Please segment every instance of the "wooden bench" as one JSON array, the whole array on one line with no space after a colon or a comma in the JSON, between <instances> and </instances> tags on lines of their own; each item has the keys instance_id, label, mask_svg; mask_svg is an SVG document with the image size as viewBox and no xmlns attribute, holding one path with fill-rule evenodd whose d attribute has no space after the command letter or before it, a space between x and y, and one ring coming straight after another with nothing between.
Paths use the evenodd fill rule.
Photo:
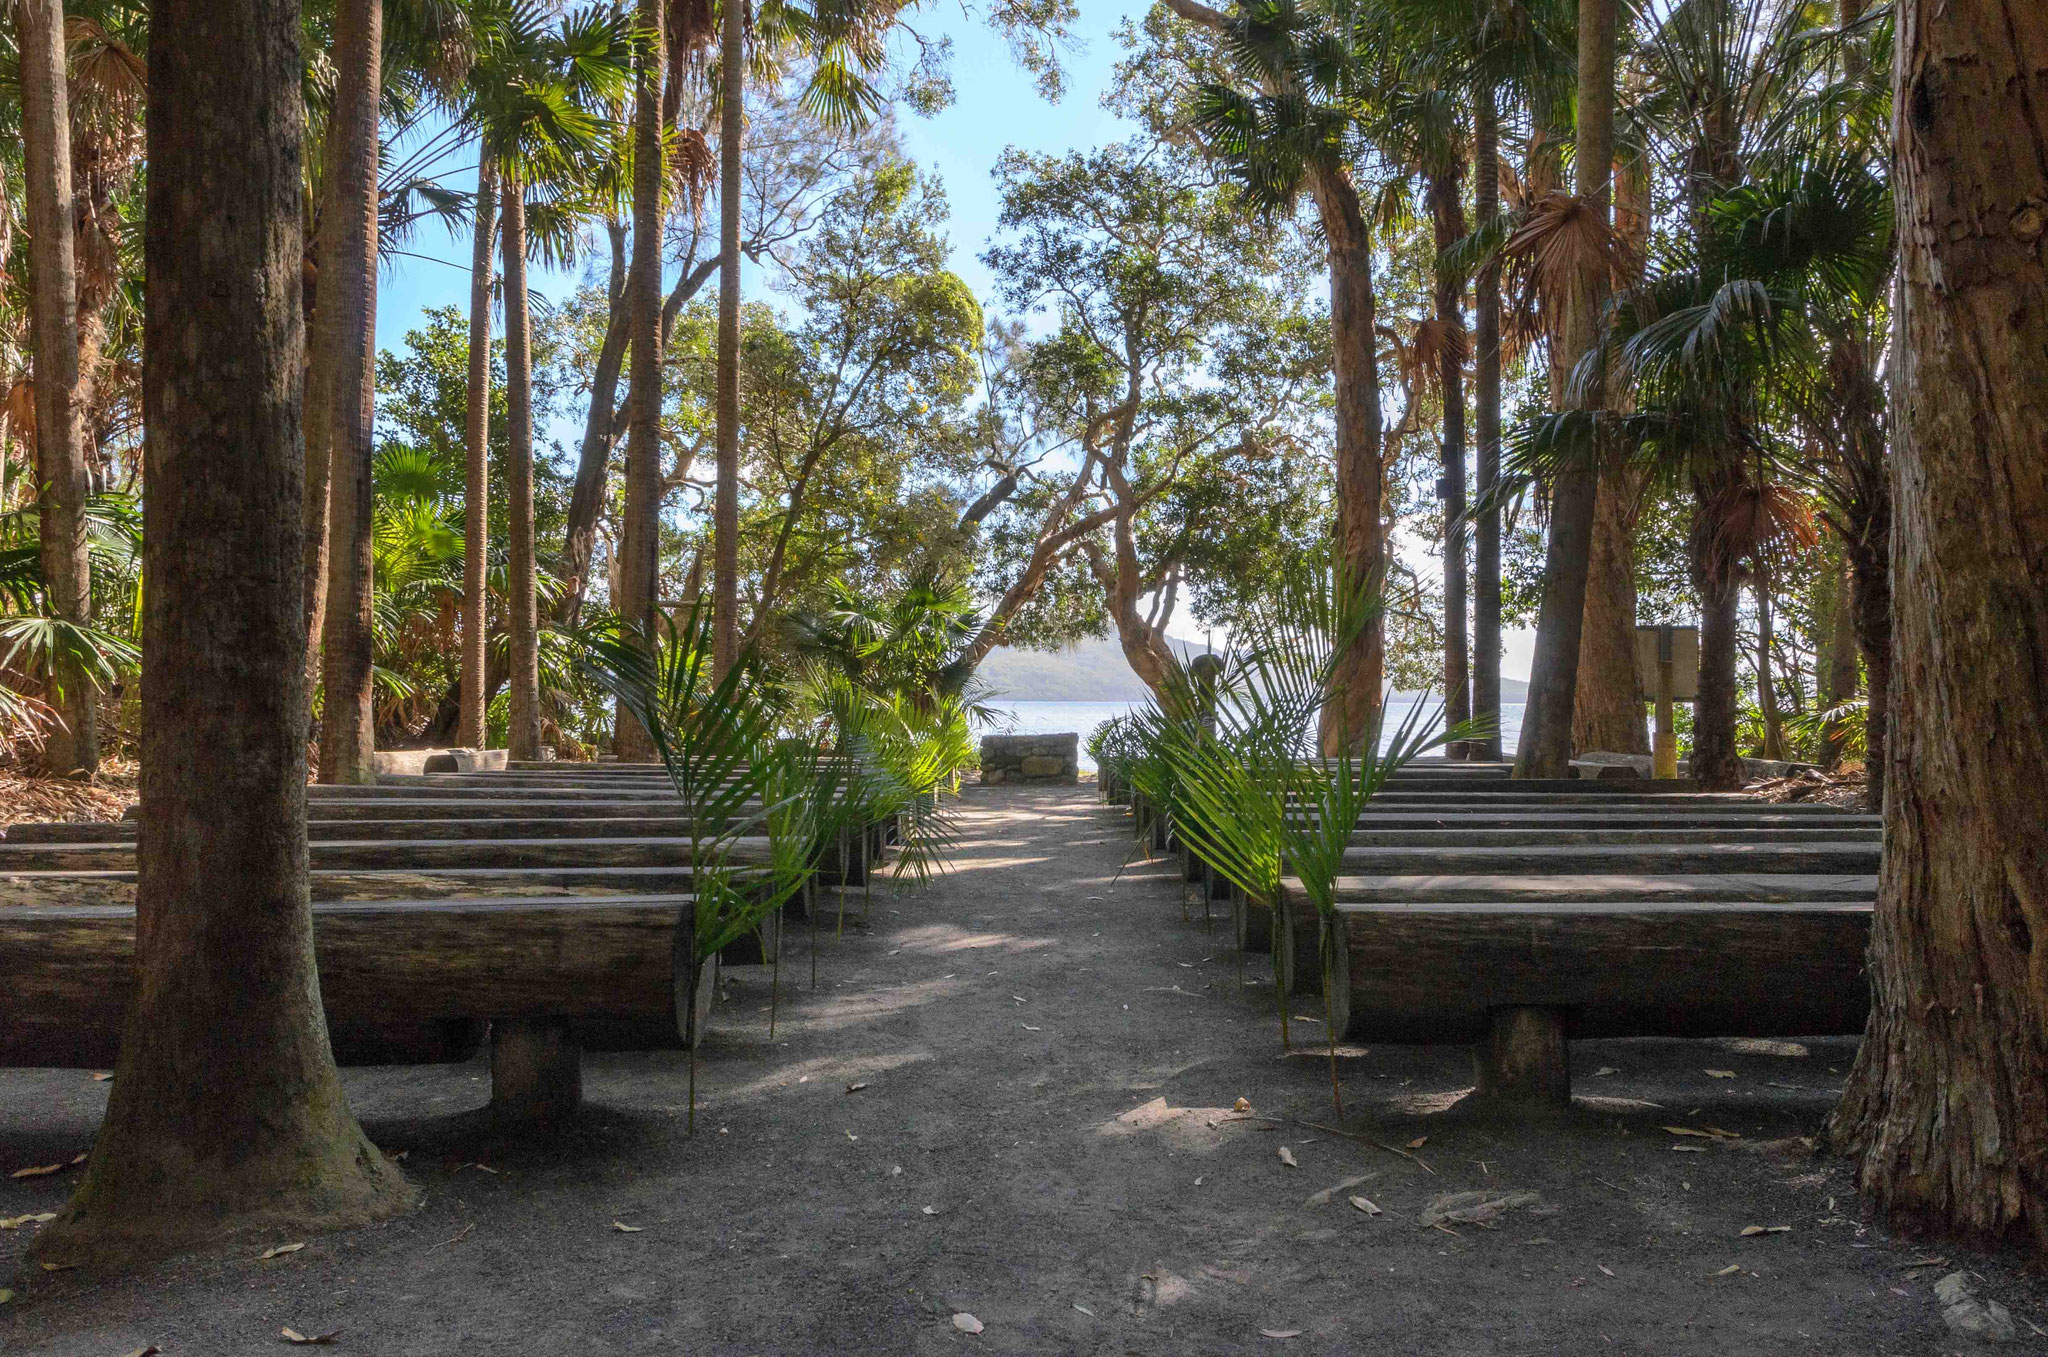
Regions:
<instances>
[{"instance_id":1,"label":"wooden bench","mask_svg":"<svg viewBox=\"0 0 2048 1357\"><path fill-rule=\"evenodd\" d=\"M336 1059L343 1064L441 1063L468 1059L488 1033L492 1046L493 1109L510 1120L550 1121L572 1111L581 1097L580 1050L684 1049L698 1040L712 996L708 959L695 954L695 900L687 895L432 900L327 901L314 904L314 937L324 1006ZM0 909L0 1065L110 1068L118 1056L123 1020L133 984L134 910L108 905L17 905Z\"/></svg>"}]
</instances>

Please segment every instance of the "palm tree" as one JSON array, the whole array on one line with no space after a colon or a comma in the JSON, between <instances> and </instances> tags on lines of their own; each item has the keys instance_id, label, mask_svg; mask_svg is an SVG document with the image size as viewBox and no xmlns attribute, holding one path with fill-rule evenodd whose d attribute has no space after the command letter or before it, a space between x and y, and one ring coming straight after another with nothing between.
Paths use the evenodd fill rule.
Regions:
<instances>
[{"instance_id":1,"label":"palm tree","mask_svg":"<svg viewBox=\"0 0 2048 1357\"><path fill-rule=\"evenodd\" d=\"M591 11L568 15L551 31L535 11L514 7L499 18L484 40L463 92L463 118L478 134L480 154L498 176L507 366L509 562L510 712L509 750L514 758L538 758L540 745L539 612L534 535L531 327L526 275L528 252L554 233L530 233L529 212L543 211L552 227L563 225L587 205L594 186L607 183L615 162L616 128L605 114L621 101L631 69L632 33L624 16ZM477 373L473 324L472 377Z\"/></svg>"},{"instance_id":2,"label":"palm tree","mask_svg":"<svg viewBox=\"0 0 2048 1357\"><path fill-rule=\"evenodd\" d=\"M487 155L480 154L474 210L465 437L466 460L464 540L465 552L459 711L457 743L471 749L486 745L488 588L488 463L491 368L491 304L497 224L498 173Z\"/></svg>"},{"instance_id":3,"label":"palm tree","mask_svg":"<svg viewBox=\"0 0 2048 1357\"><path fill-rule=\"evenodd\" d=\"M720 276L714 408L717 434L713 529L713 616L714 662L722 672L736 661L740 647L738 576L740 428L739 346L740 342L742 180L745 84L748 70L745 15L736 0L722 0L720 7L718 82L720 118ZM861 126L880 109L883 99L870 80L886 63L884 40L900 9L888 0L777 0L762 6L754 24L756 65L770 71L787 58L801 55L810 65L801 102L831 125Z\"/></svg>"},{"instance_id":4,"label":"palm tree","mask_svg":"<svg viewBox=\"0 0 2048 1357\"><path fill-rule=\"evenodd\" d=\"M1515 766L1516 777L1557 778L1568 774L1590 554L1599 485L1597 470L1590 465L1567 468L1552 482L1550 524L1529 690ZM1594 265L1580 270L1568 293L1564 345L1567 363L1576 364L1597 348L1598 323L1607 290L1613 157L1617 0L1580 0L1578 23L1578 85L1574 201L1559 208L1599 245ZM1599 409L1605 399L1597 365L1583 365L1573 375L1572 402L1582 409Z\"/></svg>"},{"instance_id":5,"label":"palm tree","mask_svg":"<svg viewBox=\"0 0 2048 1357\"><path fill-rule=\"evenodd\" d=\"M1338 565L1357 579L1380 579L1386 552L1382 532L1381 422L1373 267L1373 227L1354 176L1354 163L1368 152L1359 129L1362 102L1373 93L1374 75L1349 37L1291 0L1242 0L1235 15L1189 0L1167 0L1174 13L1218 34L1245 87L1206 85L1200 92L1196 119L1211 148L1241 182L1251 203L1276 212L1307 192L1315 206L1329 256L1336 409L1336 536ZM1375 726L1384 664L1383 629L1377 616L1348 636L1331 681L1342 700L1322 709L1320 741L1330 752L1351 747Z\"/></svg>"},{"instance_id":6,"label":"palm tree","mask_svg":"<svg viewBox=\"0 0 2048 1357\"><path fill-rule=\"evenodd\" d=\"M87 401L80 370L78 273L74 255L69 98L63 7L59 0L23 0L14 7L21 95L24 184L29 230L30 305L35 386L35 448L42 575L51 614L75 626L89 621L92 597L85 500L91 488L87 457ZM66 659L53 672L53 693L60 716L45 738L45 762L55 774L91 776L99 764L95 688L85 671Z\"/></svg>"},{"instance_id":7,"label":"palm tree","mask_svg":"<svg viewBox=\"0 0 2048 1357\"><path fill-rule=\"evenodd\" d=\"M160 0L151 6L146 234L147 567L142 809L138 981L105 1120L74 1198L35 1242L50 1266L115 1262L164 1252L241 1228L329 1229L390 1217L412 1205L412 1188L358 1127L337 1074L321 1014L307 883L303 594L294 573L300 552L301 108L298 8L291 0Z\"/></svg>"},{"instance_id":8,"label":"palm tree","mask_svg":"<svg viewBox=\"0 0 2048 1357\"><path fill-rule=\"evenodd\" d=\"M335 82L322 158L323 188L317 251L319 289L310 354L320 403L307 416L308 447L323 450L330 496L327 509L326 596L320 668L323 693L318 774L323 783L365 783L374 780L372 510L375 321L383 0L340 0L335 11L332 54Z\"/></svg>"}]
</instances>

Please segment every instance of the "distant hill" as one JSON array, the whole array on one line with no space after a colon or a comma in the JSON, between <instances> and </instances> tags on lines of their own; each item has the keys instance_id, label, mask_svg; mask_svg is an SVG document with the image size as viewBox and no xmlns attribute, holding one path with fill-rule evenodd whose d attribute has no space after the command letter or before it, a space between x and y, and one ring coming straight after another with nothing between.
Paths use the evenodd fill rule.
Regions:
<instances>
[{"instance_id":1,"label":"distant hill","mask_svg":"<svg viewBox=\"0 0 2048 1357\"><path fill-rule=\"evenodd\" d=\"M1142 701L1150 692L1130 668L1118 643L1112 639L1090 639L1062 651L1032 651L998 646L981 665L979 673L998 701L1084 701L1105 702ZM1502 678L1503 702L1525 701L1527 684L1519 679ZM1174 638L1173 642L1186 659L1202 652L1202 644Z\"/></svg>"}]
</instances>

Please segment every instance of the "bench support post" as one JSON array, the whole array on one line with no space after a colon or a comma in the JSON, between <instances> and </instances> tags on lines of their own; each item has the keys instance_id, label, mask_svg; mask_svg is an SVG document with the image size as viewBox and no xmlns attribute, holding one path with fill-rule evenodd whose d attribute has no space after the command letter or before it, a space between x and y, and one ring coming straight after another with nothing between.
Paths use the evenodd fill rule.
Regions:
<instances>
[{"instance_id":1,"label":"bench support post","mask_svg":"<svg viewBox=\"0 0 2048 1357\"><path fill-rule=\"evenodd\" d=\"M492 1112L500 1119L512 1123L546 1124L561 1121L574 1113L581 1101L580 1046L565 1020L540 1018L496 1019L492 1025Z\"/></svg>"},{"instance_id":2,"label":"bench support post","mask_svg":"<svg viewBox=\"0 0 2048 1357\"><path fill-rule=\"evenodd\" d=\"M1570 1080L1563 1011L1553 1007L1504 1007L1492 1009L1488 1038L1476 1050L1477 1093L1487 1101L1562 1108L1570 1104Z\"/></svg>"}]
</instances>

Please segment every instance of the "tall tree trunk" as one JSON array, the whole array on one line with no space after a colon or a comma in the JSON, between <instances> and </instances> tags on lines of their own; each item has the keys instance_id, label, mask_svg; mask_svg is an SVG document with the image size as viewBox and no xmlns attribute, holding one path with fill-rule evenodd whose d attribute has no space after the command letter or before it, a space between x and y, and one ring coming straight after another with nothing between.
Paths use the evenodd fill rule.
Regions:
<instances>
[{"instance_id":1,"label":"tall tree trunk","mask_svg":"<svg viewBox=\"0 0 2048 1357\"><path fill-rule=\"evenodd\" d=\"M1495 498L1499 482L1501 371L1500 348L1500 289L1498 265L1484 264L1475 281L1475 431L1477 442L1477 493L1482 507L1477 517L1474 553L1473 655L1473 712L1478 719L1494 718L1494 732L1467 751L1475 758L1498 761L1503 753L1498 725L1500 710L1501 567L1502 512ZM1474 211L1482 229L1499 213L1499 156L1497 95L1493 87L1483 86L1474 89Z\"/></svg>"},{"instance_id":2,"label":"tall tree trunk","mask_svg":"<svg viewBox=\"0 0 2048 1357\"><path fill-rule=\"evenodd\" d=\"M1439 383L1442 402L1442 446L1443 482L1440 496L1447 525L1444 548L1444 698L1446 723L1455 725L1469 720L1472 713L1468 666L1466 530L1463 521L1467 503L1466 478L1465 400L1463 379L1464 347L1461 342L1447 342L1440 359ZM1435 246L1439 256L1466 236L1461 162L1452 160L1443 172L1432 176L1428 188ZM1447 338L1463 336L1463 289L1455 274L1439 269L1434 292L1435 315ZM1468 746L1462 740L1447 747L1448 757L1465 758Z\"/></svg>"},{"instance_id":3,"label":"tall tree trunk","mask_svg":"<svg viewBox=\"0 0 2048 1357\"><path fill-rule=\"evenodd\" d=\"M1529 692L1515 767L1516 777L1556 778L1566 776L1570 755L1589 564L1598 496L1598 477L1591 468L1561 473L1552 493L1550 527ZM1606 223L1610 209L1614 137L1613 123L1617 0L1580 0L1578 20L1578 120L1575 168L1577 196ZM1606 282L1603 270L1588 289L1571 300L1563 347L1570 365L1595 347ZM1601 393L1591 390L1575 403L1582 408L1599 408Z\"/></svg>"},{"instance_id":4,"label":"tall tree trunk","mask_svg":"<svg viewBox=\"0 0 2048 1357\"><path fill-rule=\"evenodd\" d=\"M1650 752L1646 712L1636 666L1635 634L1637 597L1634 573L1639 478L1624 469L1611 469L1601 477L1591 538L1571 742L1575 749L1646 754Z\"/></svg>"},{"instance_id":5,"label":"tall tree trunk","mask_svg":"<svg viewBox=\"0 0 2048 1357\"><path fill-rule=\"evenodd\" d=\"M663 4L655 0L639 0L637 22L651 38L636 66L634 119L633 248L629 281L630 349L629 416L624 519L619 566L619 595L615 603L622 624L653 643L658 586L660 505L663 481L661 464L662 358L661 331L664 167L662 149ZM645 762L656 756L652 738L622 700L616 707L614 748L619 758ZM719 388L723 392L723 337L721 332Z\"/></svg>"},{"instance_id":6,"label":"tall tree trunk","mask_svg":"<svg viewBox=\"0 0 2048 1357\"><path fill-rule=\"evenodd\" d=\"M137 902L137 984L104 1123L75 1196L34 1244L45 1263L100 1263L160 1254L224 1234L261 1229L274 1239L385 1218L409 1207L412 1189L355 1124L333 1062L319 997L308 890L305 787L307 718L301 580L301 56L298 6L291 0L157 0L150 6L145 251L144 393L146 497L142 785Z\"/></svg>"},{"instance_id":7,"label":"tall tree trunk","mask_svg":"<svg viewBox=\"0 0 2048 1357\"><path fill-rule=\"evenodd\" d=\"M1892 715L1893 621L1890 538L1891 534L1890 509L1887 504L1881 531L1849 544L1857 637L1867 680L1865 809L1876 812L1886 809L1889 764L1886 754Z\"/></svg>"},{"instance_id":8,"label":"tall tree trunk","mask_svg":"<svg viewBox=\"0 0 2048 1357\"><path fill-rule=\"evenodd\" d=\"M713 645L715 670L722 674L736 661L738 646L738 569L740 421L739 376L741 261L740 255L744 78L745 63L742 7L737 4L723 5L720 52L721 105L720 256L715 406L717 439L713 527Z\"/></svg>"},{"instance_id":9,"label":"tall tree trunk","mask_svg":"<svg viewBox=\"0 0 2048 1357\"><path fill-rule=\"evenodd\" d=\"M1884 855L1870 953L1873 1001L1870 1024L1834 1123L1838 1141L1857 1161L1859 1183L1898 1225L2048 1248L2048 924L2048 803L2036 791L2048 750L2048 396L2038 378L2048 336L2043 203L2048 201L2048 12L2030 0L1902 0L1897 11L1895 170L1903 295L1895 376L1895 532L1891 535L1898 703L1891 730Z\"/></svg>"},{"instance_id":10,"label":"tall tree trunk","mask_svg":"<svg viewBox=\"0 0 2048 1357\"><path fill-rule=\"evenodd\" d=\"M1736 671L1740 645L1736 622L1739 588L1732 562L1715 565L1712 551L1696 545L1691 550L1691 578L1700 603L1699 657L1690 775L1709 790L1735 790L1743 784L1739 750L1736 745ZM1696 539L1709 530L1698 521L1692 529ZM1695 492L1704 503L1712 497L1704 490Z\"/></svg>"},{"instance_id":11,"label":"tall tree trunk","mask_svg":"<svg viewBox=\"0 0 2048 1357\"><path fill-rule=\"evenodd\" d=\"M324 784L374 782L373 593L374 534L372 489L378 192L381 0L342 0L335 10L333 49L336 83L327 139L314 362L331 384L327 421L330 463L329 559L322 669L323 703L319 747L319 778Z\"/></svg>"},{"instance_id":12,"label":"tall tree trunk","mask_svg":"<svg viewBox=\"0 0 2048 1357\"><path fill-rule=\"evenodd\" d=\"M1842 550L1835 574L1833 597L1824 652L1817 665L1820 695L1817 704L1824 710L1835 708L1852 699L1861 685L1855 623L1854 583L1846 552ZM1831 769L1841 761L1848 733L1843 723L1830 721L1824 729L1825 762Z\"/></svg>"},{"instance_id":13,"label":"tall tree trunk","mask_svg":"<svg viewBox=\"0 0 2048 1357\"><path fill-rule=\"evenodd\" d=\"M457 744L470 748L484 748L486 740L489 599L488 594L489 529L489 412L491 393L491 296L497 216L498 179L487 153L480 153L472 258L465 427L465 537L463 630Z\"/></svg>"},{"instance_id":14,"label":"tall tree trunk","mask_svg":"<svg viewBox=\"0 0 2048 1357\"><path fill-rule=\"evenodd\" d=\"M1336 567L1350 587L1383 587L1385 567L1381 514L1381 406L1378 386L1372 234L1355 187L1341 168L1318 167L1310 171L1310 184L1326 239L1330 269L1333 354L1336 401ZM1325 754L1357 746L1374 723L1382 697L1384 649L1383 626L1375 619L1350 645L1332 670L1332 701L1325 707L1319 739Z\"/></svg>"},{"instance_id":15,"label":"tall tree trunk","mask_svg":"<svg viewBox=\"0 0 2048 1357\"><path fill-rule=\"evenodd\" d=\"M24 183L29 232L28 262L36 423L35 458L41 569L50 613L69 622L85 623L90 617L90 564L84 502L92 489L87 455L86 402L81 376L78 279L73 228L73 194L64 17L61 0L17 0L15 14L21 97ZM52 672L59 723L48 732L43 761L52 774L92 776L98 765L96 688L77 663L59 659Z\"/></svg>"},{"instance_id":16,"label":"tall tree trunk","mask_svg":"<svg viewBox=\"0 0 2048 1357\"><path fill-rule=\"evenodd\" d=\"M1758 570L1754 582L1758 619L1757 688L1759 708L1763 725L1761 758L1781 761L1786 757L1782 731L1782 719L1777 700L1773 655L1775 644L1774 616L1768 573Z\"/></svg>"},{"instance_id":17,"label":"tall tree trunk","mask_svg":"<svg viewBox=\"0 0 2048 1357\"><path fill-rule=\"evenodd\" d=\"M508 493L508 573L510 653L508 752L512 759L530 760L540 758L537 590L534 529L533 421L531 403L531 330L526 275L527 236L524 209L524 186L508 175L501 185L501 225L508 405L508 447L505 465Z\"/></svg>"},{"instance_id":18,"label":"tall tree trunk","mask_svg":"<svg viewBox=\"0 0 2048 1357\"><path fill-rule=\"evenodd\" d=\"M597 526L606 497L609 456L616 437L617 387L626 352L629 323L626 224L614 218L606 222L611 248L606 329L592 374L590 400L565 529L563 590L556 619L572 622L588 593L590 568L594 556Z\"/></svg>"}]
</instances>

